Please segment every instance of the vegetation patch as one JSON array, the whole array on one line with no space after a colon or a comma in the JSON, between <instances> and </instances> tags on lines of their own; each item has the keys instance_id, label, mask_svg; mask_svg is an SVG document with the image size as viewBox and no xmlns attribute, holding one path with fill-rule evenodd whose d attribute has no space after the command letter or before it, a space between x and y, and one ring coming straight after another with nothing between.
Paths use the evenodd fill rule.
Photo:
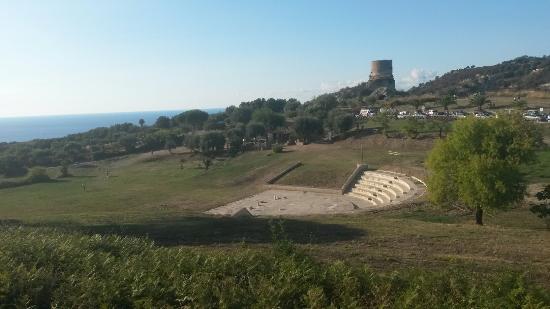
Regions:
<instances>
[{"instance_id":1,"label":"vegetation patch","mask_svg":"<svg viewBox=\"0 0 550 309\"><path fill-rule=\"evenodd\" d=\"M411 307L522 307L541 308L550 303L550 294L531 283L528 278L512 272L486 275L463 269L450 269L440 272L421 271L417 270L379 274L366 267L354 267L341 262L319 263L297 249L284 236L276 225L272 225L275 244L267 253L244 248L232 253L206 253L188 249L157 247L149 240L112 236L88 236L41 228L1 227L0 240L0 304L18 307L156 307L293 308L302 307L315 308L338 307L352 308Z\"/></svg>"}]
</instances>

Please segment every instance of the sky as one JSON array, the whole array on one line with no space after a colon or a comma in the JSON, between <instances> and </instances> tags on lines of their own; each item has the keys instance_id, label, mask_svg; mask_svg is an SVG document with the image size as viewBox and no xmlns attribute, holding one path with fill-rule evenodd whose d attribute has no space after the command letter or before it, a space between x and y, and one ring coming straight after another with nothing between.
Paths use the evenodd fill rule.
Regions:
<instances>
[{"instance_id":1,"label":"sky","mask_svg":"<svg viewBox=\"0 0 550 309\"><path fill-rule=\"evenodd\" d=\"M491 65L523 55L538 56L550 54L550 1L466 0L457 1L425 0L364 1L283 0L271 1L149 0L66 0L0 0L0 117L72 114L224 107L260 97L297 98L303 102L323 93L330 92L367 80L370 73L370 61L380 59L392 59L397 88L405 89L451 70L471 65Z\"/></svg>"}]
</instances>

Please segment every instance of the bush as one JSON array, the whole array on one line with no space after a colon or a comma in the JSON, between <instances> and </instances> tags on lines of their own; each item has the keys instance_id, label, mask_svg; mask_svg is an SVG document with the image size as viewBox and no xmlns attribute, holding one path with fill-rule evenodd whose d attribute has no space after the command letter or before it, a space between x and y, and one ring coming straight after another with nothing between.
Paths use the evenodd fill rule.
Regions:
<instances>
[{"instance_id":1,"label":"bush","mask_svg":"<svg viewBox=\"0 0 550 309\"><path fill-rule=\"evenodd\" d=\"M274 144L273 143L272 148L273 153L282 153L284 148L283 145L279 144Z\"/></svg>"},{"instance_id":2,"label":"bush","mask_svg":"<svg viewBox=\"0 0 550 309\"><path fill-rule=\"evenodd\" d=\"M27 184L32 184L36 183L47 182L51 180L47 173L45 169L41 168L33 168L32 170L31 168L29 175L26 177L25 182Z\"/></svg>"},{"instance_id":3,"label":"bush","mask_svg":"<svg viewBox=\"0 0 550 309\"><path fill-rule=\"evenodd\" d=\"M51 179L48 175L45 169L41 168L32 168L29 173L24 179L18 180L6 181L0 182L0 189L11 188L38 183L47 182L51 181Z\"/></svg>"},{"instance_id":4,"label":"bush","mask_svg":"<svg viewBox=\"0 0 550 309\"><path fill-rule=\"evenodd\" d=\"M295 249L290 241L278 240L271 250L210 251L206 253L195 249L158 247L148 240L116 236L86 235L43 228L0 226L0 303L8 307L66 308L71 307L95 308L122 307L251 308L322 308L326 307L345 308L461 308L465 307L500 308L540 307L550 303L550 295L514 273L480 274L466 269L451 269L438 272L418 271L394 272L388 275L381 275L365 267L353 267L342 262L320 263Z\"/></svg>"}]
</instances>

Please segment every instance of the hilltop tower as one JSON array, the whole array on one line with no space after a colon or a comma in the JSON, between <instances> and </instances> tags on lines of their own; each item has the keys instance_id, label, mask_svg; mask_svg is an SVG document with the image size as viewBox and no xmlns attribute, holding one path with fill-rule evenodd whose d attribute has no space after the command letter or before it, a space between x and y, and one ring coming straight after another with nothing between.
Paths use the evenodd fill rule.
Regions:
<instances>
[{"instance_id":1,"label":"hilltop tower","mask_svg":"<svg viewBox=\"0 0 550 309\"><path fill-rule=\"evenodd\" d=\"M369 88L374 90L381 87L384 87L390 90L395 90L395 82L393 74L392 60L376 60L371 62L371 72L368 83Z\"/></svg>"}]
</instances>

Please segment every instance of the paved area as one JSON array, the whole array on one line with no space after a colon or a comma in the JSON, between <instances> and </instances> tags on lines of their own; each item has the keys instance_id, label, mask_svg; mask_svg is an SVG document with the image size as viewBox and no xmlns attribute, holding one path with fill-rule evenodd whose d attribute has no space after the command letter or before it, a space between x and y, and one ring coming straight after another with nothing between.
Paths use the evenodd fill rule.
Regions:
<instances>
[{"instance_id":1,"label":"paved area","mask_svg":"<svg viewBox=\"0 0 550 309\"><path fill-rule=\"evenodd\" d=\"M321 214L353 213L375 208L358 199L343 195L305 191L275 190L268 190L246 198L208 211L205 213L216 215L225 215L230 216L245 208L254 216L299 216Z\"/></svg>"}]
</instances>

